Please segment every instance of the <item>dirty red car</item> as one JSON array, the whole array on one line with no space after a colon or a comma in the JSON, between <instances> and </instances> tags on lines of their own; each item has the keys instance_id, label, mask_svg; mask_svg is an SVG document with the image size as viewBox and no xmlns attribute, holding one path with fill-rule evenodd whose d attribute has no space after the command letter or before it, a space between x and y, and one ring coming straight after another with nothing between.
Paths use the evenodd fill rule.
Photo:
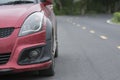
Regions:
<instances>
[{"instance_id":1,"label":"dirty red car","mask_svg":"<svg viewBox=\"0 0 120 80\"><path fill-rule=\"evenodd\" d=\"M13 73L23 72L28 71L38 71L41 75L41 73L47 76L53 76L54 74L54 58L58 56L58 51L57 32L57 26L55 16L52 9L52 0L0 0L0 74Z\"/></svg>"}]
</instances>

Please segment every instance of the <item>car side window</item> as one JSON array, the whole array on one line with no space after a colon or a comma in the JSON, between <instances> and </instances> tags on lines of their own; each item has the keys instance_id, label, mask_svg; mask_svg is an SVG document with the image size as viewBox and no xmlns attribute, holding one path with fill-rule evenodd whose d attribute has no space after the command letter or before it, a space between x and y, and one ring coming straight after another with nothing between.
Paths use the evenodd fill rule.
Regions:
<instances>
[{"instance_id":1,"label":"car side window","mask_svg":"<svg viewBox=\"0 0 120 80\"><path fill-rule=\"evenodd\" d=\"M40 2L45 2L47 0L40 0Z\"/></svg>"}]
</instances>

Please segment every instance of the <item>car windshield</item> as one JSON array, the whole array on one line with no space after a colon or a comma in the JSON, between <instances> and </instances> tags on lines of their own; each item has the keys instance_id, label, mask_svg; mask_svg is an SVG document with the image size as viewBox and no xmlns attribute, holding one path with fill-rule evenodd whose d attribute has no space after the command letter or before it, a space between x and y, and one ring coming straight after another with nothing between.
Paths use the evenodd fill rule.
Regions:
<instances>
[{"instance_id":1,"label":"car windshield","mask_svg":"<svg viewBox=\"0 0 120 80\"><path fill-rule=\"evenodd\" d=\"M0 5L6 5L19 4L23 4L30 3L34 3L36 1L34 0L0 0Z\"/></svg>"}]
</instances>

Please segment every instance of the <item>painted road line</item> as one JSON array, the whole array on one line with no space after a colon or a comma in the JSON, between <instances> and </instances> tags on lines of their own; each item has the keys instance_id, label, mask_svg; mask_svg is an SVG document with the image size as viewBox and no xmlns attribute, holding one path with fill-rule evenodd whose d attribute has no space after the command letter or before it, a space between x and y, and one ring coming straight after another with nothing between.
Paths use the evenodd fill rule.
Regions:
<instances>
[{"instance_id":1,"label":"painted road line","mask_svg":"<svg viewBox=\"0 0 120 80\"><path fill-rule=\"evenodd\" d=\"M101 39L105 40L109 39L105 36L104 35L100 36Z\"/></svg>"},{"instance_id":2,"label":"painted road line","mask_svg":"<svg viewBox=\"0 0 120 80\"><path fill-rule=\"evenodd\" d=\"M120 46L117 46L118 49L120 49Z\"/></svg>"},{"instance_id":3,"label":"painted road line","mask_svg":"<svg viewBox=\"0 0 120 80\"><path fill-rule=\"evenodd\" d=\"M94 34L96 32L94 30L90 30L90 33Z\"/></svg>"},{"instance_id":4,"label":"painted road line","mask_svg":"<svg viewBox=\"0 0 120 80\"><path fill-rule=\"evenodd\" d=\"M116 25L120 25L120 24L119 24L112 22L111 18L110 20L105 21L109 24Z\"/></svg>"},{"instance_id":5,"label":"painted road line","mask_svg":"<svg viewBox=\"0 0 120 80\"><path fill-rule=\"evenodd\" d=\"M83 31L84 30L88 29L86 27L82 27Z\"/></svg>"}]
</instances>

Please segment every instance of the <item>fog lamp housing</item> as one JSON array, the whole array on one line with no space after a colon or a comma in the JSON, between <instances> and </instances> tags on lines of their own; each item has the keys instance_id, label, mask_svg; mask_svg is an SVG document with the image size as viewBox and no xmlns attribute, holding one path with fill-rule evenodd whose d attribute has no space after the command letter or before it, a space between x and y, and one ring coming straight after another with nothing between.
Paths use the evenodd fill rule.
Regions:
<instances>
[{"instance_id":1,"label":"fog lamp housing","mask_svg":"<svg viewBox=\"0 0 120 80\"><path fill-rule=\"evenodd\" d=\"M41 59L43 55L42 48L34 48L30 49L27 49L22 52L19 58L18 63L20 65L26 65L31 64L40 63Z\"/></svg>"},{"instance_id":2,"label":"fog lamp housing","mask_svg":"<svg viewBox=\"0 0 120 80\"><path fill-rule=\"evenodd\" d=\"M36 50L30 51L29 55L29 59L34 60L38 58L39 56L40 58L40 55L41 51L37 49Z\"/></svg>"}]
</instances>

